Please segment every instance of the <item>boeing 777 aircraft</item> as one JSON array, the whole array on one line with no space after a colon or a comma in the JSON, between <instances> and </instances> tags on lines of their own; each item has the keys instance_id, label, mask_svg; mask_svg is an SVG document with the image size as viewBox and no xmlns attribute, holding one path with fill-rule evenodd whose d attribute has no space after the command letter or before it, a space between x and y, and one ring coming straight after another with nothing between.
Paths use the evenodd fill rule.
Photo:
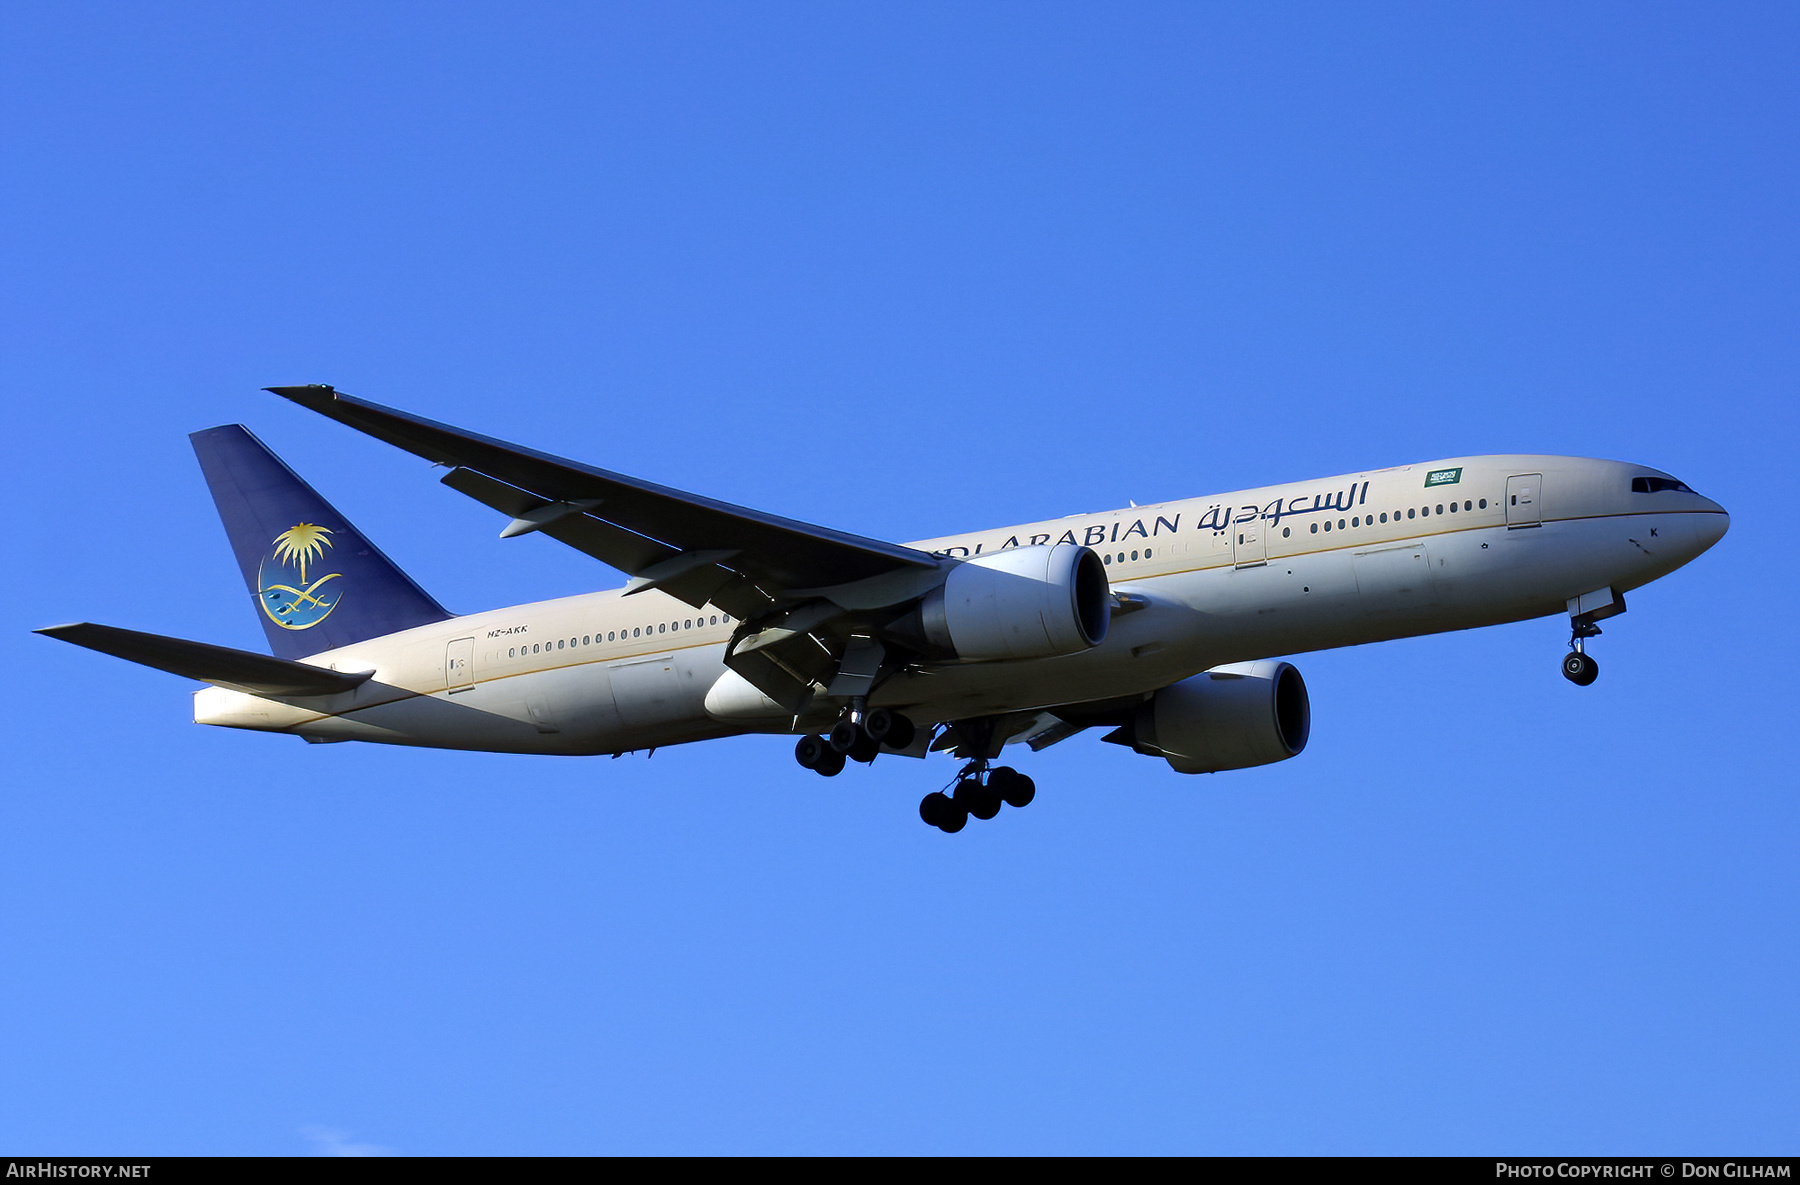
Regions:
<instances>
[{"instance_id":1,"label":"boeing 777 aircraft","mask_svg":"<svg viewBox=\"0 0 1800 1185\"><path fill-rule=\"evenodd\" d=\"M799 734L796 760L826 777L881 755L948 751L965 763L952 792L926 795L920 817L948 833L1034 798L1031 778L994 762L1009 742L1041 750L1085 729L1188 774L1252 767L1297 756L1308 742L1311 704L1298 670L1269 657L1567 613L1572 629L1563 675L1584 687L1598 675L1585 643L1625 607L1624 594L1683 566L1725 535L1725 510L1659 469L1612 461L1529 455L1463 457L898 545L762 513L526 449L312 385L270 391L447 468L443 483L506 515L502 539L540 531L627 574L624 588L461 616L446 611L241 425L212 428L191 437L274 656L84 622L37 632L213 685L194 693L197 723L294 734L311 742L362 741L476 750L573 755L611 754L749 733Z\"/></svg>"}]
</instances>

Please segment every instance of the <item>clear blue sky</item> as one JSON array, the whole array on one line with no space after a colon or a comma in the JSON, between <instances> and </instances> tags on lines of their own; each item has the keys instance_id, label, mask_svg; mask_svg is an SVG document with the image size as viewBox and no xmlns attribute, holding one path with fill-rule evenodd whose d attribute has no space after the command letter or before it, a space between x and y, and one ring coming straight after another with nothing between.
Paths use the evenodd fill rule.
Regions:
<instances>
[{"instance_id":1,"label":"clear blue sky","mask_svg":"<svg viewBox=\"0 0 1800 1185\"><path fill-rule=\"evenodd\" d=\"M0 594L8 778L0 810L0 1153L90 1153L1126 1152L1793 1153L1800 1144L1793 514L1800 313L1800 18L1792 5L14 4L0 9L0 308L12 531ZM1303 657L1316 723L1303 757L1265 769L1193 779L1086 735L1019 762L1041 786L1035 805L947 838L913 813L952 766L893 759L827 782L796 768L784 739L749 738L625 759L536 759L336 745L194 727L184 681L29 635L31 627L83 619L255 648L263 643L184 434L246 422L452 609L469 611L614 585L617 575L541 536L500 543L493 513L436 485L428 466L258 391L310 380L701 493L895 540L1466 453L1537 451L1633 459L1666 468L1733 511L1731 535L1692 566L1637 594L1595 647L1605 671L1585 692L1559 678L1560 619Z\"/></svg>"}]
</instances>

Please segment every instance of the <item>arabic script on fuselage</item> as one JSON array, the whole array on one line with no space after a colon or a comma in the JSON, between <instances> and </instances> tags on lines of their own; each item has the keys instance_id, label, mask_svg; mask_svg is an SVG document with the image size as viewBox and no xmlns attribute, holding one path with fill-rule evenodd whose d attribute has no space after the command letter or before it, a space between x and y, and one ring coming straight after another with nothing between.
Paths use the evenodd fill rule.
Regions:
<instances>
[{"instance_id":1,"label":"arabic script on fuselage","mask_svg":"<svg viewBox=\"0 0 1800 1185\"><path fill-rule=\"evenodd\" d=\"M1136 538L1149 539L1166 533L1179 534L1183 511L1171 516L1160 514L1066 527L1059 536L1051 530L1027 535L1011 534L1001 540L983 539L971 545L960 545L937 549L934 554L960 558L1025 546L1064 543L1095 547L1124 543ZM1265 505L1216 503L1204 509L1190 525L1190 530L1220 532L1237 523L1265 520L1273 527L1288 517L1346 512L1366 503L1370 483L1365 480L1340 490L1279 497Z\"/></svg>"}]
</instances>

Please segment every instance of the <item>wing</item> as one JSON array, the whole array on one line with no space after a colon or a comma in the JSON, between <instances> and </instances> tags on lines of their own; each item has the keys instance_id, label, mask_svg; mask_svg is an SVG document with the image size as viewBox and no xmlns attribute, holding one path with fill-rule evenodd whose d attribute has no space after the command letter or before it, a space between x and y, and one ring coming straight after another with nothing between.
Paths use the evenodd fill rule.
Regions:
<instances>
[{"instance_id":1,"label":"wing","mask_svg":"<svg viewBox=\"0 0 1800 1185\"><path fill-rule=\"evenodd\" d=\"M512 516L505 537L541 530L634 577L634 592L655 585L698 606L717 598L692 593L694 572L717 568L723 585L734 575L753 584L776 603L801 590L813 591L907 570L936 573L943 561L927 553L706 498L494 439L339 393L329 386L270 387L269 391L438 464L454 467L444 483Z\"/></svg>"},{"instance_id":2,"label":"wing","mask_svg":"<svg viewBox=\"0 0 1800 1185\"><path fill-rule=\"evenodd\" d=\"M733 642L731 666L782 704L804 702L800 688L829 682L858 613L914 599L939 584L952 562L914 549L748 509L507 443L340 393L327 385L268 387L271 392L431 461L451 468L443 483L510 516L503 538L539 530L630 575L628 594L656 588L697 607L712 603L744 623Z\"/></svg>"}]
</instances>

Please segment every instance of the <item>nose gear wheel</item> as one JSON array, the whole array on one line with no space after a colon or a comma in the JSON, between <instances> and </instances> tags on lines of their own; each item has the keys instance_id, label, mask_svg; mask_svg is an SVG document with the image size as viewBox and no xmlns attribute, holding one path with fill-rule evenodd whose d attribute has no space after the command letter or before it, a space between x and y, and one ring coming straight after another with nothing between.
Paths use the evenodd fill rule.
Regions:
<instances>
[{"instance_id":1,"label":"nose gear wheel","mask_svg":"<svg viewBox=\"0 0 1800 1185\"><path fill-rule=\"evenodd\" d=\"M1590 638L1598 636L1603 632L1596 623L1572 621L1570 644L1571 652L1562 659L1561 669L1565 678L1579 686L1589 686L1598 678L1599 668L1597 661L1585 652L1585 642Z\"/></svg>"}]
</instances>

